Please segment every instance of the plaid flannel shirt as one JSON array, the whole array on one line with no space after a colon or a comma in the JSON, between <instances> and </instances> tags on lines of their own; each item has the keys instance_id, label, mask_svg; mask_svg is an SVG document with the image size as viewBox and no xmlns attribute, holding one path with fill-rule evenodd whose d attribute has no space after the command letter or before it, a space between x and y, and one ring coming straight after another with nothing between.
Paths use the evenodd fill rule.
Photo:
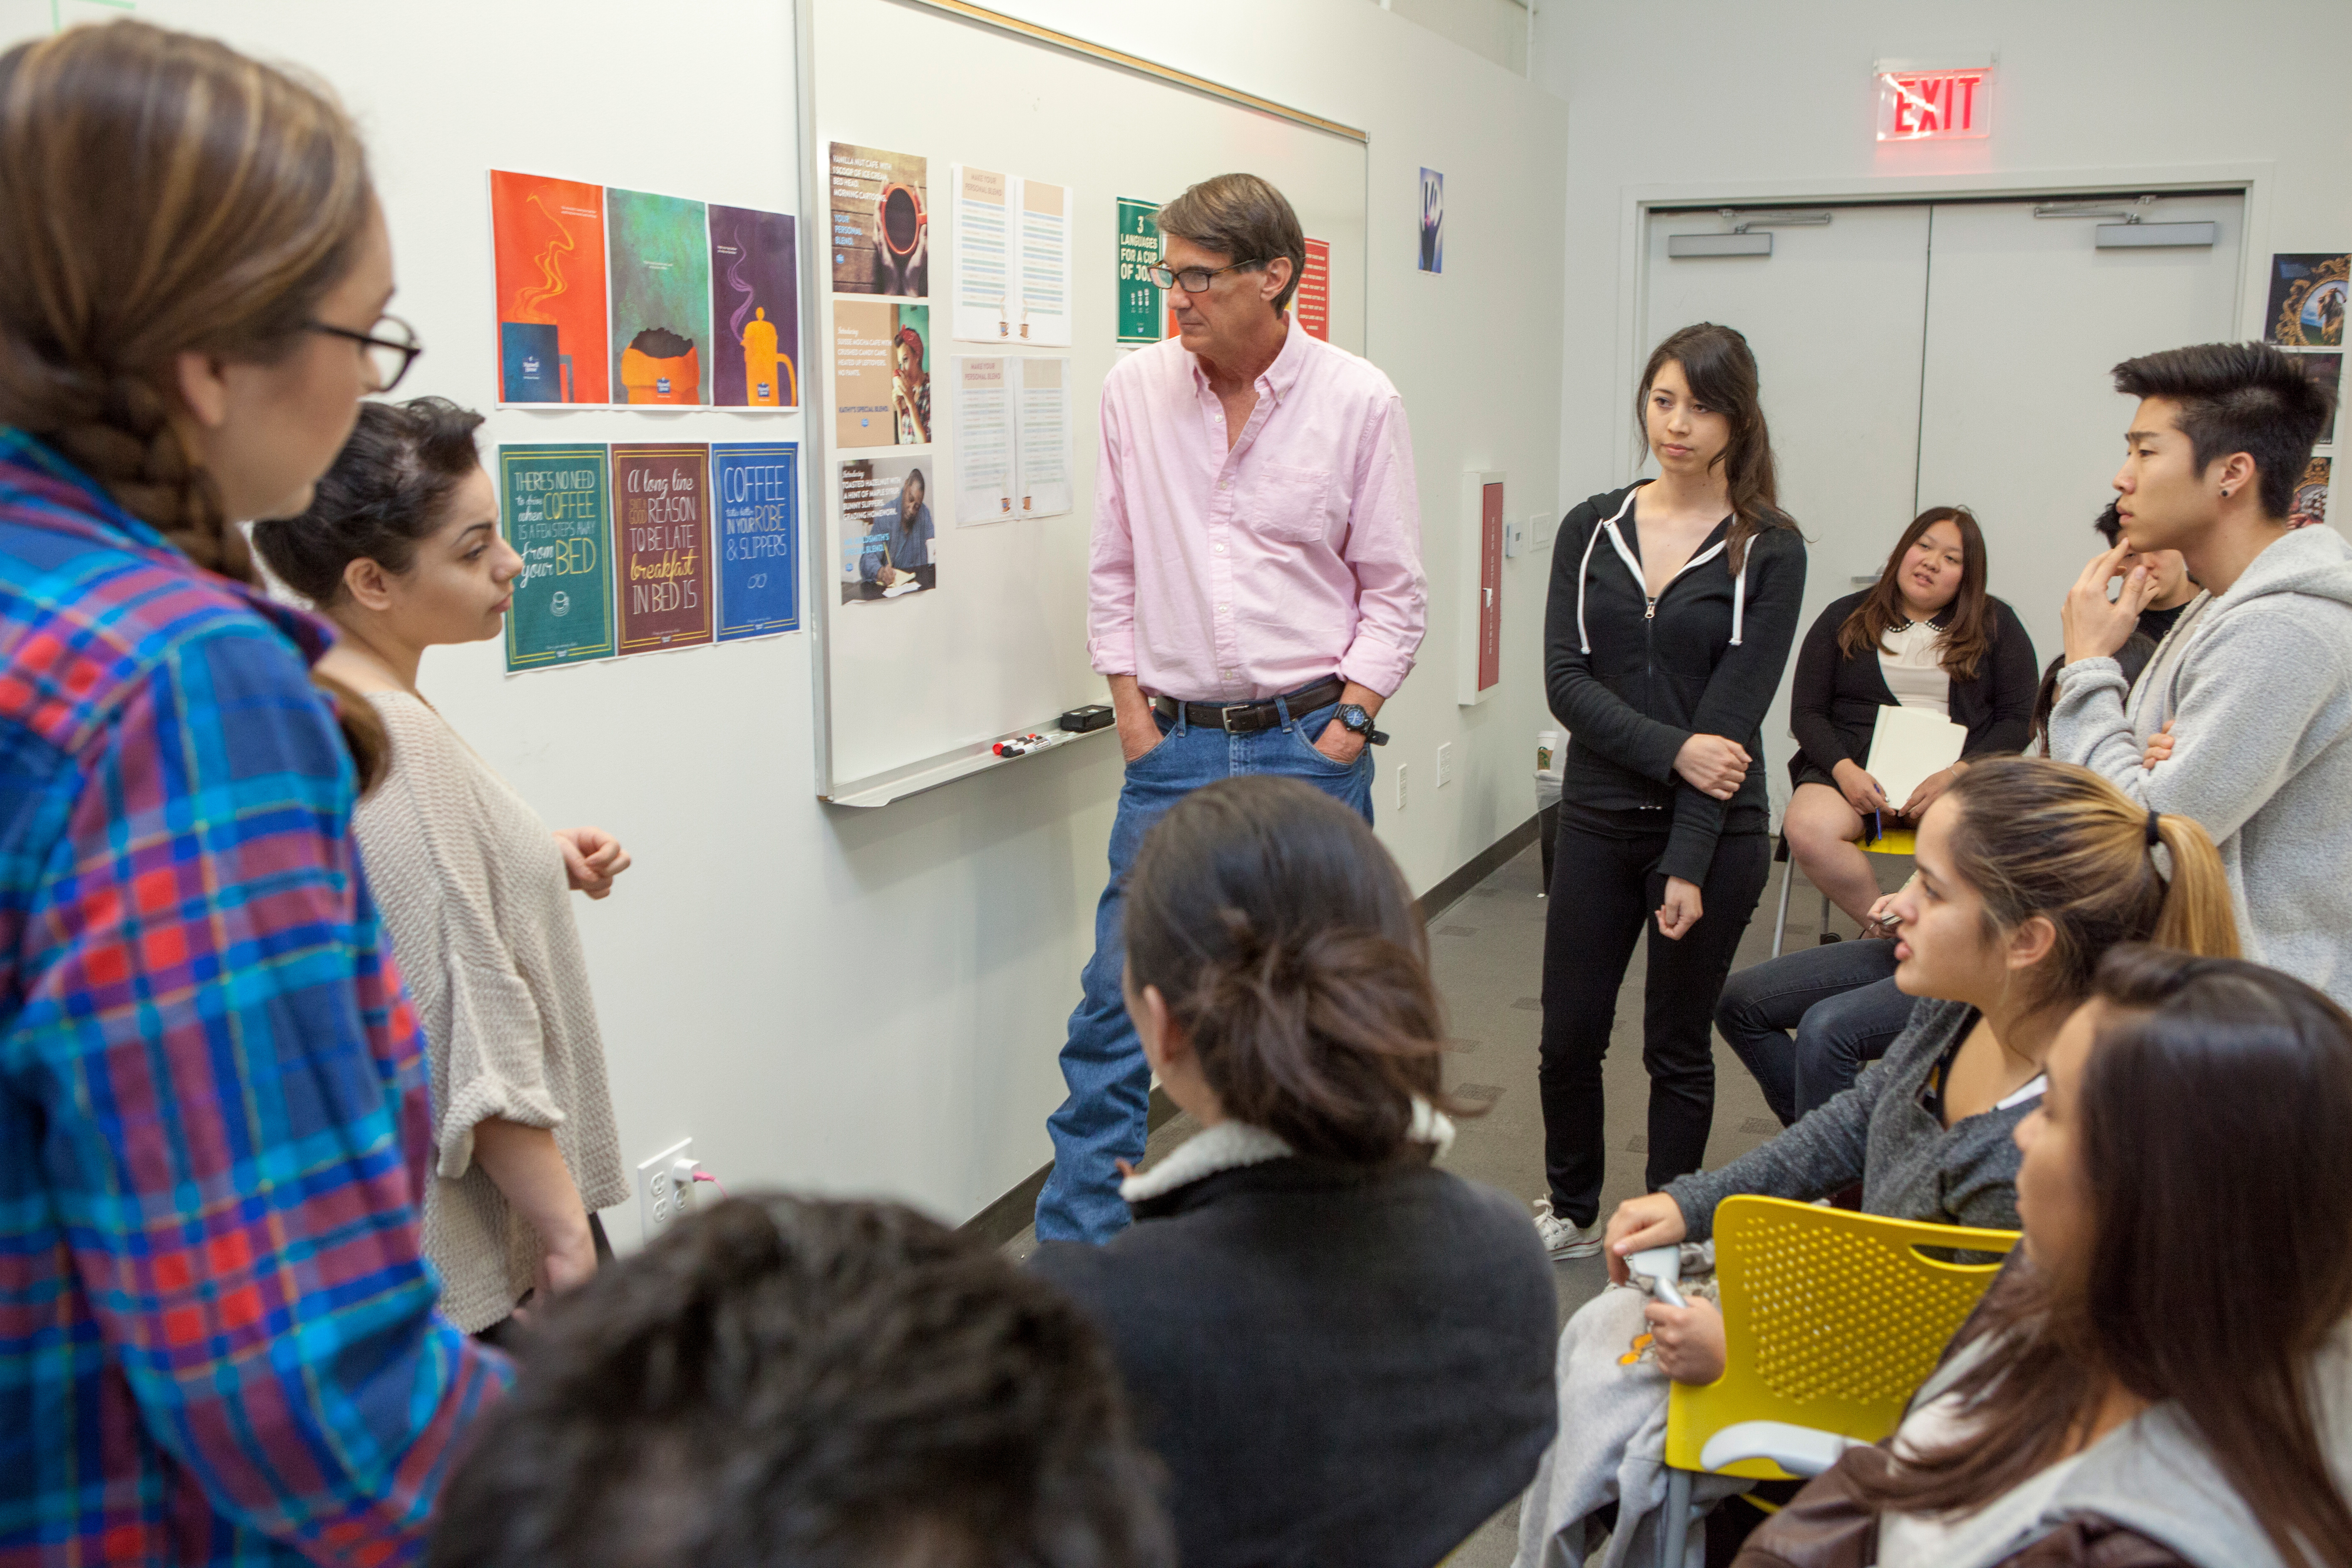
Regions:
<instances>
[{"instance_id":1,"label":"plaid flannel shirt","mask_svg":"<svg viewBox=\"0 0 2352 1568\"><path fill-rule=\"evenodd\" d=\"M353 773L331 714L308 684L303 665L326 645L319 624L201 571L34 439L0 430L0 1566L106 1562L388 1563L415 1559L456 1444L505 1385L506 1366L436 1315L414 1203L431 1143L420 1036L362 879L349 826Z\"/></svg>"}]
</instances>

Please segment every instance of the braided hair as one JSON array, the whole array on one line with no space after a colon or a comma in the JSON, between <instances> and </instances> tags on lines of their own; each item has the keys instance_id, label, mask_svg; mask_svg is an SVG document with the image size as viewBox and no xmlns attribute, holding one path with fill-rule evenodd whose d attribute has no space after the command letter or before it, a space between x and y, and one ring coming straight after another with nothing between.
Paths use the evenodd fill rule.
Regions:
<instances>
[{"instance_id":1,"label":"braided hair","mask_svg":"<svg viewBox=\"0 0 2352 1568\"><path fill-rule=\"evenodd\" d=\"M206 39L127 19L24 43L0 56L0 421L42 440L203 568L247 583L255 574L245 539L177 425L176 356L195 352L247 363L274 363L293 349L322 298L350 271L374 204L363 150L351 123L326 90ZM381 731L365 702L328 684L365 782L381 768Z\"/></svg>"}]
</instances>

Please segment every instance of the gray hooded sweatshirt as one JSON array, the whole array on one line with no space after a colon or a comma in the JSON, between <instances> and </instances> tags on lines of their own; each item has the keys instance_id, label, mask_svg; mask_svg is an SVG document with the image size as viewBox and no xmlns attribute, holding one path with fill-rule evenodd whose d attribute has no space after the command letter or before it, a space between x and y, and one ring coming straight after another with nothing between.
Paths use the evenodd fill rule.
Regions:
<instances>
[{"instance_id":1,"label":"gray hooded sweatshirt","mask_svg":"<svg viewBox=\"0 0 2352 1568\"><path fill-rule=\"evenodd\" d=\"M2224 595L2200 595L2181 616L2129 694L2114 658L2080 659L2062 669L2050 729L2052 756L2090 766L2147 808L2196 818L2220 847L2247 956L2296 976L2352 1008L2352 879L2344 874L2345 847L2352 842L2352 544L2324 524L2292 531L2263 551ZM2173 756L2150 770L2140 765L2146 743L2169 719L2175 721Z\"/></svg>"}]
</instances>

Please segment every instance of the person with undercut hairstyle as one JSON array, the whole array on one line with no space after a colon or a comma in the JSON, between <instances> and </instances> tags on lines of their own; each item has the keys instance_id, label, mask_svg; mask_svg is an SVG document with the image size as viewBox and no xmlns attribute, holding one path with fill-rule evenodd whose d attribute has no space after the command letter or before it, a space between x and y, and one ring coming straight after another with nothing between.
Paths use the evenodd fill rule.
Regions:
<instances>
[{"instance_id":1,"label":"person with undercut hairstyle","mask_svg":"<svg viewBox=\"0 0 2352 1568\"><path fill-rule=\"evenodd\" d=\"M2123 539L2088 564L2063 604L2064 661L2049 724L2050 755L2094 768L2148 809L2194 817L2209 830L2222 856L2249 954L2352 1005L2352 880L2342 874L2342 847L2352 838L2352 546L2331 529L2290 527L2293 492L2333 401L2293 357L2261 344L2212 343L2153 353L2116 366L2116 390L2138 399L2116 485ZM2127 682L2115 658L2165 585L2148 553L2179 550L2203 593L2189 604L2137 682Z\"/></svg>"}]
</instances>

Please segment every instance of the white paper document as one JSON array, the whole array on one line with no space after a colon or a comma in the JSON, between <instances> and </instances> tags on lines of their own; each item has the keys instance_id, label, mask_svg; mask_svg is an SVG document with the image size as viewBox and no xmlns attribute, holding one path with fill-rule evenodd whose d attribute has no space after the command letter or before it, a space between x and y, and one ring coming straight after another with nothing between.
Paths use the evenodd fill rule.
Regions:
<instances>
[{"instance_id":1,"label":"white paper document","mask_svg":"<svg viewBox=\"0 0 2352 1568\"><path fill-rule=\"evenodd\" d=\"M1967 729L1929 710L1891 706L1879 709L1866 768L1891 805L1899 810L1922 781L1958 761L1967 739Z\"/></svg>"},{"instance_id":2,"label":"white paper document","mask_svg":"<svg viewBox=\"0 0 2352 1568\"><path fill-rule=\"evenodd\" d=\"M958 341L1068 346L1072 342L1071 190L1065 186L961 164L951 166L953 303L951 334Z\"/></svg>"},{"instance_id":3,"label":"white paper document","mask_svg":"<svg viewBox=\"0 0 2352 1568\"><path fill-rule=\"evenodd\" d=\"M1014 408L1007 374L1008 365L1017 371L1018 362L997 357L958 357L956 363L957 413L953 429L958 478L954 520L958 527L1000 521L1014 515Z\"/></svg>"},{"instance_id":4,"label":"white paper document","mask_svg":"<svg viewBox=\"0 0 2352 1568\"><path fill-rule=\"evenodd\" d=\"M1008 362L1021 368L1017 426L1016 514L1029 518L1066 514L1073 509L1069 401L1070 361L1059 358L1036 358Z\"/></svg>"}]
</instances>

